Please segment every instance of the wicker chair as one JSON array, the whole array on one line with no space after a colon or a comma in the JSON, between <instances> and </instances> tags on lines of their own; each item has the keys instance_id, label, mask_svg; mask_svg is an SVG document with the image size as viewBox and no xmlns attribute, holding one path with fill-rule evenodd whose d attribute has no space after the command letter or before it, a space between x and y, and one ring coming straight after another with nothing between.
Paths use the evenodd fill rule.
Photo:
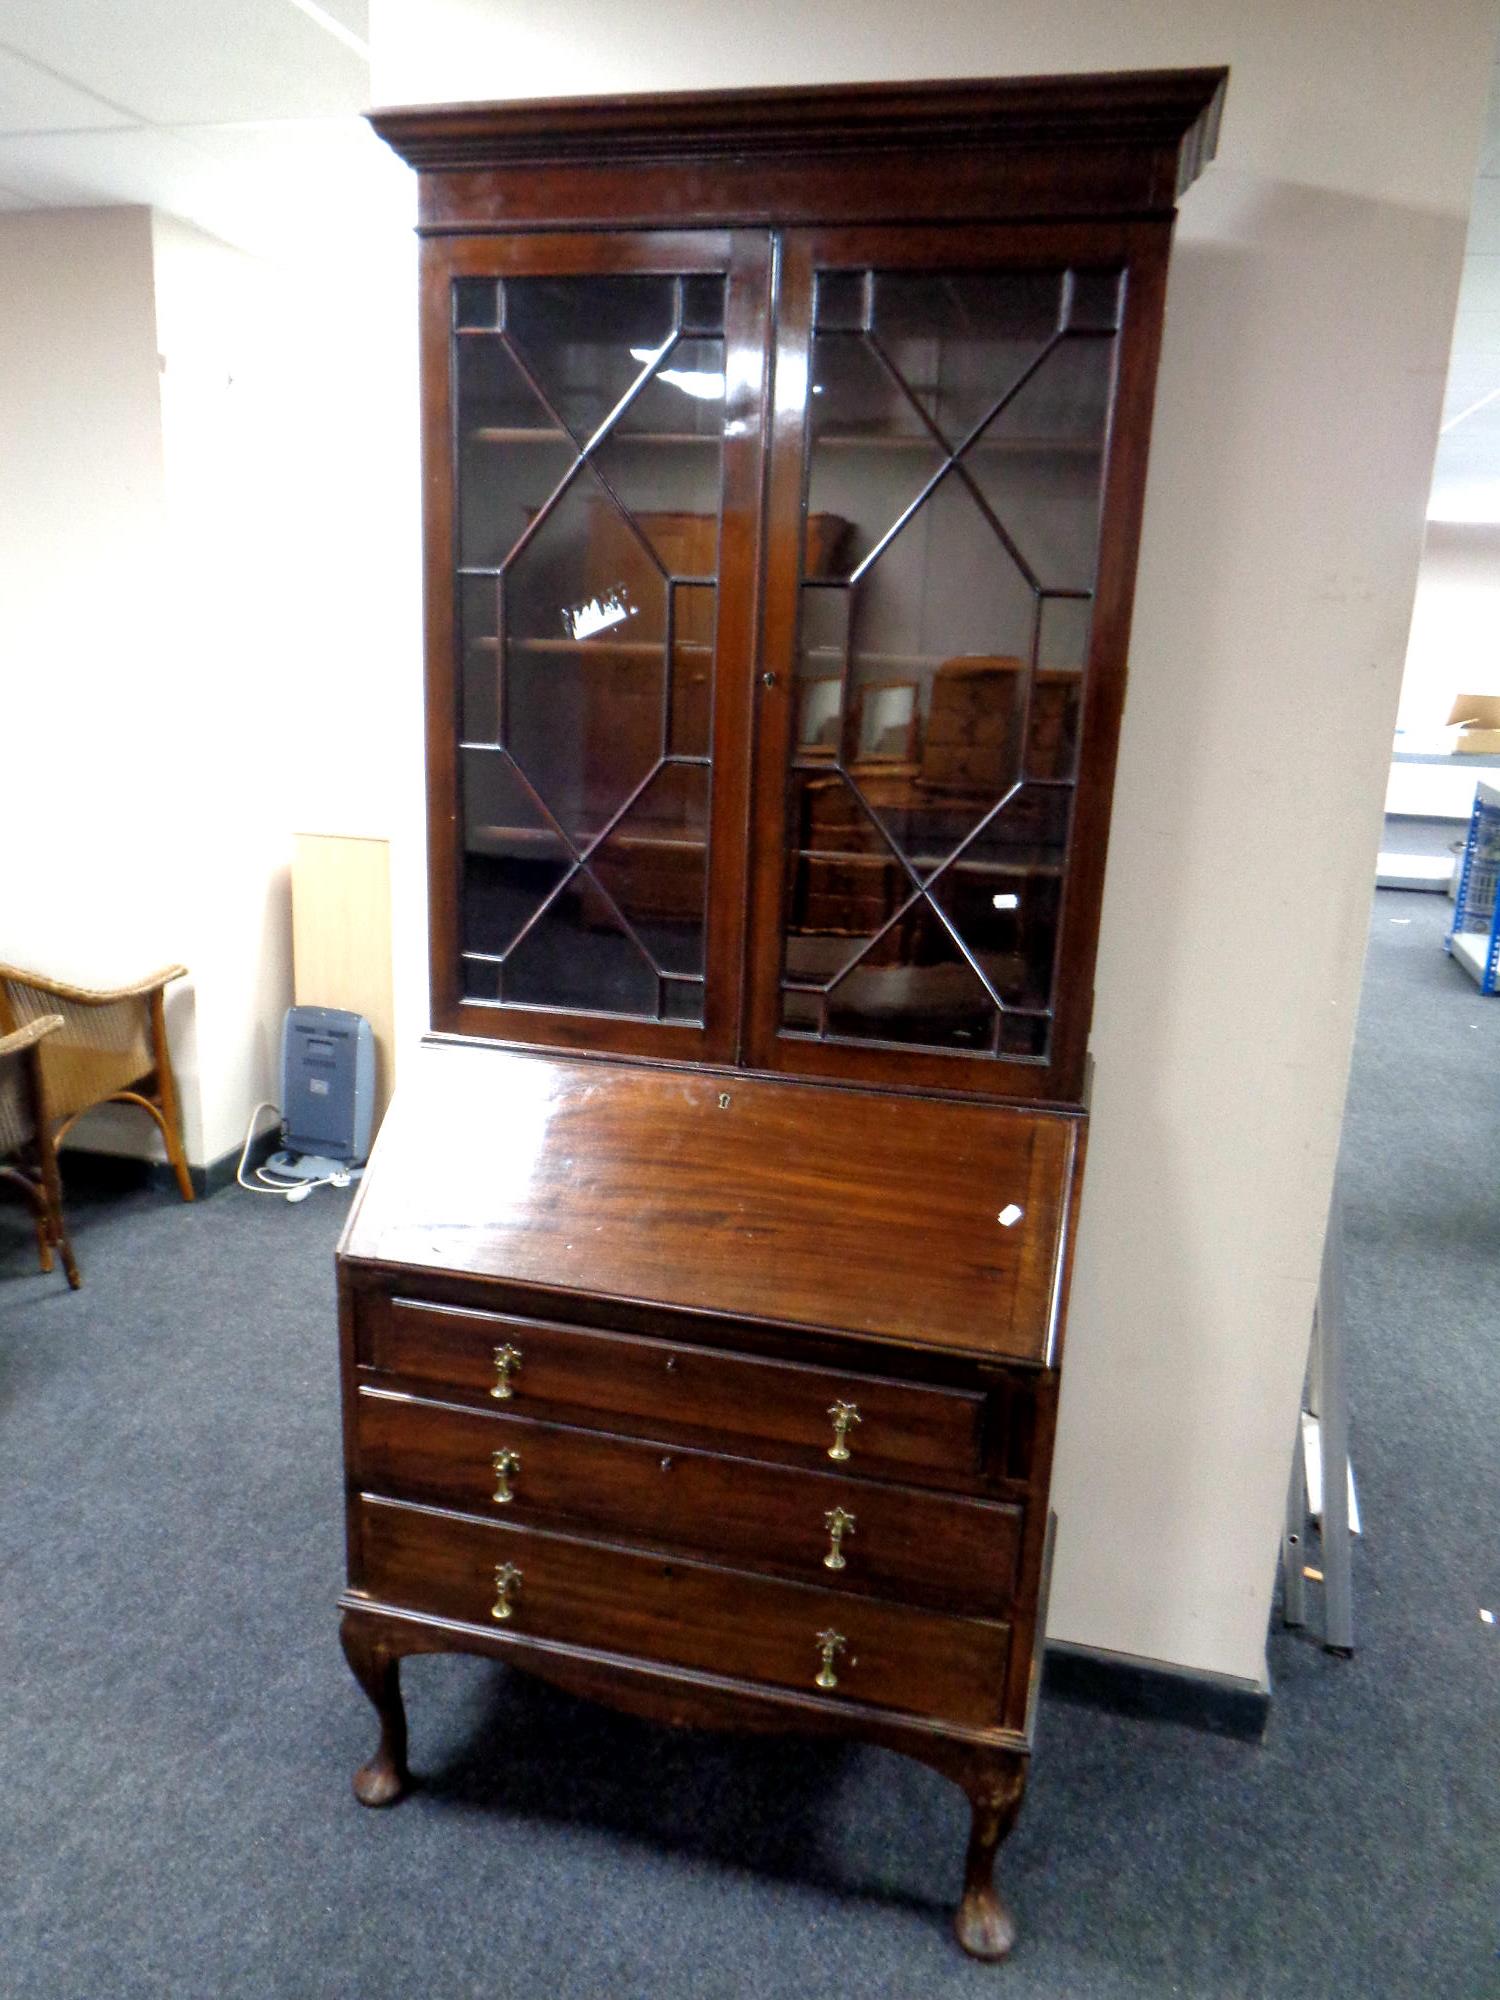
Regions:
<instances>
[{"instance_id":1,"label":"wicker chair","mask_svg":"<svg viewBox=\"0 0 1500 2000\"><path fill-rule=\"evenodd\" d=\"M42 1040L64 1027L63 1017L55 1013L35 1017L27 1025L0 1037L0 1180L19 1188L34 1218L42 1272L52 1271L54 1248L60 1253L70 1288L77 1289L81 1281L63 1218L60 1181L49 1126L41 1054Z\"/></svg>"},{"instance_id":2,"label":"wicker chair","mask_svg":"<svg viewBox=\"0 0 1500 2000\"><path fill-rule=\"evenodd\" d=\"M59 1146L78 1117L103 1102L129 1102L147 1111L159 1128L183 1199L192 1202L194 1193L181 1133L180 1110L165 1029L163 992L166 985L187 972L183 965L168 966L129 986L105 991L78 988L39 974L0 964L0 1031L12 1031L51 1013L63 1016L63 1031L43 1048L41 1060L52 1143Z\"/></svg>"}]
</instances>

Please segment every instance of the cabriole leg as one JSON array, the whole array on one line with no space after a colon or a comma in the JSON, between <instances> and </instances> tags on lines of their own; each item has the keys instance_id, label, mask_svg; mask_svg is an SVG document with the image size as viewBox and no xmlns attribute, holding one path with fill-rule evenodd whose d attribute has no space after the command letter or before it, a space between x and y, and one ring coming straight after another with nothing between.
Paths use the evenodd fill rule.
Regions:
<instances>
[{"instance_id":1,"label":"cabriole leg","mask_svg":"<svg viewBox=\"0 0 1500 2000\"><path fill-rule=\"evenodd\" d=\"M979 1959L993 1961L1005 1958L1014 1946L1016 1932L1014 1919L994 1885L993 1877L997 1848L1010 1831L1019 1810L1025 1786L1026 1758L1007 1755L1001 1764L976 1773L964 1784L971 1803L971 1831L966 1860L964 1891L955 1916L955 1930L963 1950Z\"/></svg>"},{"instance_id":2,"label":"cabriole leg","mask_svg":"<svg viewBox=\"0 0 1500 2000\"><path fill-rule=\"evenodd\" d=\"M400 1656L359 1615L346 1613L341 1621L340 1636L349 1666L380 1718L380 1742L373 1757L354 1774L353 1786L357 1799L368 1807L392 1805L403 1796L410 1780L406 1762L407 1738L405 1713L399 1683Z\"/></svg>"}]
</instances>

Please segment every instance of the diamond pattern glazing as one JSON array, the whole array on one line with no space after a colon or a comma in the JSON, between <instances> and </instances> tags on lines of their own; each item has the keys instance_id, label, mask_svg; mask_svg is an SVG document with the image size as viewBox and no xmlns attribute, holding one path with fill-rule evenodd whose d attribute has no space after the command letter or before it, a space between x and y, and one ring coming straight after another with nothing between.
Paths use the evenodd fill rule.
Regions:
<instances>
[{"instance_id":1,"label":"diamond pattern glazing","mask_svg":"<svg viewBox=\"0 0 1500 2000\"><path fill-rule=\"evenodd\" d=\"M868 270L819 273L815 297L807 442L808 514L845 525L836 561L804 551L797 721L791 762L782 1013L783 1032L1045 1060L1064 893L1120 306L1118 272L1048 270L939 275Z\"/></svg>"}]
</instances>

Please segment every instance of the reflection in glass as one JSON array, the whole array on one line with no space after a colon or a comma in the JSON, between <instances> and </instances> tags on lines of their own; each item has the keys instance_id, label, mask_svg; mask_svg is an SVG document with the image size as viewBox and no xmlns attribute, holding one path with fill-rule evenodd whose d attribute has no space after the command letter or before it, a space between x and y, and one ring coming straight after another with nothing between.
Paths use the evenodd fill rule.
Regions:
<instances>
[{"instance_id":1,"label":"reflection in glass","mask_svg":"<svg viewBox=\"0 0 1500 2000\"><path fill-rule=\"evenodd\" d=\"M650 784L594 852L590 870L663 973L703 976L703 958L709 782L707 765L661 764Z\"/></svg>"},{"instance_id":2,"label":"reflection in glass","mask_svg":"<svg viewBox=\"0 0 1500 2000\"><path fill-rule=\"evenodd\" d=\"M1121 287L1118 270L981 272L821 272L816 279L807 439L809 510L840 533L805 537L785 899L783 1030L794 1033L1045 1061L1083 707Z\"/></svg>"},{"instance_id":3,"label":"reflection in glass","mask_svg":"<svg viewBox=\"0 0 1500 2000\"><path fill-rule=\"evenodd\" d=\"M857 764L911 764L915 754L918 719L918 689L916 681L906 679L887 681L867 681L861 686L859 714L855 735Z\"/></svg>"},{"instance_id":4,"label":"reflection in glass","mask_svg":"<svg viewBox=\"0 0 1500 2000\"><path fill-rule=\"evenodd\" d=\"M796 745L799 754L806 757L835 756L839 746L842 683L838 674L803 677L799 683Z\"/></svg>"},{"instance_id":5,"label":"reflection in glass","mask_svg":"<svg viewBox=\"0 0 1500 2000\"><path fill-rule=\"evenodd\" d=\"M452 363L458 423L458 636L461 648L464 992L474 1000L685 1021L702 1020L709 773L724 397L722 275L456 280Z\"/></svg>"}]
</instances>

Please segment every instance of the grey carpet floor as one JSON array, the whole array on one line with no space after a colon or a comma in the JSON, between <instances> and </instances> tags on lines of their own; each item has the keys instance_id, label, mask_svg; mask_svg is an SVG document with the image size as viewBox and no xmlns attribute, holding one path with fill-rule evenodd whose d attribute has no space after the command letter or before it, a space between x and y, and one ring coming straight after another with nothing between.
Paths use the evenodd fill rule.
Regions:
<instances>
[{"instance_id":1,"label":"grey carpet floor","mask_svg":"<svg viewBox=\"0 0 1500 2000\"><path fill-rule=\"evenodd\" d=\"M884 1753L832 1745L674 1735L592 1708L479 1660L421 1659L406 1667L418 1791L394 1813L363 1812L348 1790L373 1728L335 1644L341 1541L331 1255L344 1200L325 1191L295 1209L229 1192L189 1210L163 1194L74 1202L83 1293L34 1274L19 1216L0 1209L0 1991L9 2000L150 2000L168 1996L796 1996L796 2000L912 2000L993 1993L1014 2000L1256 2000L1499 1994L1500 1634L1478 1611L1500 1607L1500 1358L1497 1354L1500 1014L1440 952L1441 898L1377 895L1347 1139L1355 1444L1367 1533L1355 1557L1359 1656L1347 1664L1275 1631L1273 1721L1258 1746L1052 1700L1045 1706L1031 1794L1002 1866L1023 1938L1004 1970L966 1962L947 1931L965 1832L961 1800L939 1778Z\"/></svg>"}]
</instances>

